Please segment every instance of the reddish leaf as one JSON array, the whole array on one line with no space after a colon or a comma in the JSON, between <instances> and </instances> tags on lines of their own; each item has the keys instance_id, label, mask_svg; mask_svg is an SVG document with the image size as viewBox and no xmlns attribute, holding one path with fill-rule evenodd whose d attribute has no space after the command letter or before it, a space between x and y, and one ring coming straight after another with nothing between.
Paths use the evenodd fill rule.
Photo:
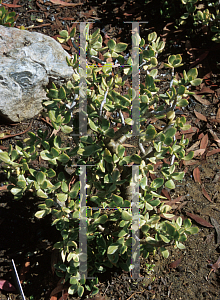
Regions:
<instances>
[{"instance_id":1,"label":"reddish leaf","mask_svg":"<svg viewBox=\"0 0 220 300\"><path fill-rule=\"evenodd\" d=\"M169 193L166 189L162 189L162 192L161 192L163 196L170 200L171 202L171 197Z\"/></svg>"},{"instance_id":2,"label":"reddish leaf","mask_svg":"<svg viewBox=\"0 0 220 300\"><path fill-rule=\"evenodd\" d=\"M220 256L217 261L215 261L217 262L213 264L211 268L212 268L215 273L220 266Z\"/></svg>"},{"instance_id":3,"label":"reddish leaf","mask_svg":"<svg viewBox=\"0 0 220 300\"><path fill-rule=\"evenodd\" d=\"M15 8L22 7L22 5L18 5L12 4L0 3L3 5L10 8Z\"/></svg>"},{"instance_id":4,"label":"reddish leaf","mask_svg":"<svg viewBox=\"0 0 220 300\"><path fill-rule=\"evenodd\" d=\"M211 202L213 201L211 199L204 187L202 187L202 192L205 197Z\"/></svg>"},{"instance_id":5,"label":"reddish leaf","mask_svg":"<svg viewBox=\"0 0 220 300\"><path fill-rule=\"evenodd\" d=\"M207 156L207 157L215 154L220 152L220 149L216 149L209 151L206 156Z\"/></svg>"},{"instance_id":6,"label":"reddish leaf","mask_svg":"<svg viewBox=\"0 0 220 300\"><path fill-rule=\"evenodd\" d=\"M213 93L215 92L208 87L204 86L199 93L203 94L206 93Z\"/></svg>"},{"instance_id":7,"label":"reddish leaf","mask_svg":"<svg viewBox=\"0 0 220 300\"><path fill-rule=\"evenodd\" d=\"M61 45L63 48L64 49L68 51L70 50L70 47L66 45L62 44Z\"/></svg>"},{"instance_id":8,"label":"reddish leaf","mask_svg":"<svg viewBox=\"0 0 220 300\"><path fill-rule=\"evenodd\" d=\"M169 265L169 268L176 268L181 262L181 258L173 262Z\"/></svg>"},{"instance_id":9,"label":"reddish leaf","mask_svg":"<svg viewBox=\"0 0 220 300\"><path fill-rule=\"evenodd\" d=\"M8 281L3 279L0 279L0 289L1 289L7 292L16 292L16 288Z\"/></svg>"},{"instance_id":10,"label":"reddish leaf","mask_svg":"<svg viewBox=\"0 0 220 300\"><path fill-rule=\"evenodd\" d=\"M74 7L80 5L82 5L82 3L69 3L59 0L51 0L49 1L53 3L53 4L66 6L70 6Z\"/></svg>"},{"instance_id":11,"label":"reddish leaf","mask_svg":"<svg viewBox=\"0 0 220 300\"><path fill-rule=\"evenodd\" d=\"M184 200L186 198L185 194L184 196L180 196L176 198L165 203L165 204L171 206L172 208L174 204L179 203L180 203L180 201Z\"/></svg>"},{"instance_id":12,"label":"reddish leaf","mask_svg":"<svg viewBox=\"0 0 220 300\"><path fill-rule=\"evenodd\" d=\"M67 291L64 291L64 293L62 295L59 299L60 300L66 300L68 298L69 294Z\"/></svg>"},{"instance_id":13,"label":"reddish leaf","mask_svg":"<svg viewBox=\"0 0 220 300\"><path fill-rule=\"evenodd\" d=\"M7 190L7 185L0 187L0 191L5 190Z\"/></svg>"},{"instance_id":14,"label":"reddish leaf","mask_svg":"<svg viewBox=\"0 0 220 300\"><path fill-rule=\"evenodd\" d=\"M61 20L71 20L69 21L73 20L71 21L75 20L75 18L69 17L57 17Z\"/></svg>"},{"instance_id":15,"label":"reddish leaf","mask_svg":"<svg viewBox=\"0 0 220 300\"><path fill-rule=\"evenodd\" d=\"M186 212L187 216L188 216L199 224L205 227L208 227L213 228L214 226L210 224L210 223L199 216L191 213Z\"/></svg>"},{"instance_id":16,"label":"reddish leaf","mask_svg":"<svg viewBox=\"0 0 220 300\"><path fill-rule=\"evenodd\" d=\"M195 150L194 153L194 157L199 156L197 155L202 155L205 151L205 149L197 149L199 150Z\"/></svg>"},{"instance_id":17,"label":"reddish leaf","mask_svg":"<svg viewBox=\"0 0 220 300\"><path fill-rule=\"evenodd\" d=\"M195 110L194 111L194 112L196 116L199 120L202 120L207 122L207 120L205 116Z\"/></svg>"},{"instance_id":18,"label":"reddish leaf","mask_svg":"<svg viewBox=\"0 0 220 300\"><path fill-rule=\"evenodd\" d=\"M200 98L202 97L196 94L194 94L193 97L199 102L205 105L210 105L211 103L207 100Z\"/></svg>"},{"instance_id":19,"label":"reddish leaf","mask_svg":"<svg viewBox=\"0 0 220 300\"><path fill-rule=\"evenodd\" d=\"M181 131L184 135L190 133L194 133L198 131L199 131L197 127L191 127L190 129L186 130L181 130Z\"/></svg>"},{"instance_id":20,"label":"reddish leaf","mask_svg":"<svg viewBox=\"0 0 220 300\"><path fill-rule=\"evenodd\" d=\"M206 148L208 144L208 134L207 134L202 138L201 142L200 147L200 149L206 149Z\"/></svg>"},{"instance_id":21,"label":"reddish leaf","mask_svg":"<svg viewBox=\"0 0 220 300\"><path fill-rule=\"evenodd\" d=\"M209 131L213 137L214 139L217 143L220 148L220 141L218 137L214 131L210 129L209 130Z\"/></svg>"},{"instance_id":22,"label":"reddish leaf","mask_svg":"<svg viewBox=\"0 0 220 300\"><path fill-rule=\"evenodd\" d=\"M183 163L185 166L198 164L198 161L196 160L191 160L189 161L183 161Z\"/></svg>"},{"instance_id":23,"label":"reddish leaf","mask_svg":"<svg viewBox=\"0 0 220 300\"><path fill-rule=\"evenodd\" d=\"M191 147L186 150L187 153L191 151L193 151L197 148L199 147L200 141L198 141L194 143Z\"/></svg>"},{"instance_id":24,"label":"reddish leaf","mask_svg":"<svg viewBox=\"0 0 220 300\"><path fill-rule=\"evenodd\" d=\"M195 182L199 182L201 184L202 183L200 177L200 172L198 167L196 167L193 171L193 175Z\"/></svg>"}]
</instances>

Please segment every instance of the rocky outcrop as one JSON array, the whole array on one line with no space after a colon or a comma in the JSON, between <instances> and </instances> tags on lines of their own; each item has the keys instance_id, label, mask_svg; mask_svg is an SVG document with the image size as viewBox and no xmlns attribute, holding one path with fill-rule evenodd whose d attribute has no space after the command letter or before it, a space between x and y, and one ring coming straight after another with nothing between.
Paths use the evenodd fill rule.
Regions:
<instances>
[{"instance_id":1,"label":"rocky outcrop","mask_svg":"<svg viewBox=\"0 0 220 300\"><path fill-rule=\"evenodd\" d=\"M0 26L0 115L13 122L18 122L32 118L42 110L42 100L46 98L45 88L52 81L60 85L66 81L72 79L73 69L66 62L66 56L71 57L56 40L45 35L35 32L29 32L25 30Z\"/></svg>"}]
</instances>

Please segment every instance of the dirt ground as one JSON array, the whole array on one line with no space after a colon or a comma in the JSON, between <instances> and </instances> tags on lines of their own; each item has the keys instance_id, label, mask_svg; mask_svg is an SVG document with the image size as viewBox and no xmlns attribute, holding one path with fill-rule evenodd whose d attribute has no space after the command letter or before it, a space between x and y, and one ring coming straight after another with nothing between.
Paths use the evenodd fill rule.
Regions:
<instances>
[{"instance_id":1,"label":"dirt ground","mask_svg":"<svg viewBox=\"0 0 220 300\"><path fill-rule=\"evenodd\" d=\"M172 202L173 214L187 217L190 212L193 224L199 227L198 234L190 236L185 243L186 249L184 250L170 248L170 257L166 260L159 254L146 260L141 259L141 280L132 280L129 274L115 268L104 274L100 275L100 295L106 295L97 299L121 300L136 299L171 299L175 300L186 299L220 299L220 274L218 270L209 274L211 267L218 259L220 255L220 238L217 226L213 227L211 217L220 225L220 155L218 151L220 147L220 131L219 127L220 119L220 83L219 67L220 57L218 44L211 43L207 36L196 34L190 41L184 32L184 28L177 33L174 26L157 14L157 7L161 1L153 1L147 4L133 1L80 1L81 5L75 7L56 5L50 1L19 0L15 3L22 6L9 8L19 14L15 25L29 27L28 31L38 31L54 38L62 30L72 26L73 22L97 21L93 25L93 31L97 28L104 29L110 38L114 37L121 42L129 42L131 25L122 22L127 21L148 21L149 23L140 25L140 32L142 37L147 37L148 32L155 31L166 40L166 48L164 53L159 57L159 61L165 61L170 54L181 53L183 58L184 68L188 70L194 64L198 69L200 78L204 79L202 84L195 89L196 96L189 99L189 105L180 114L185 115L192 128L189 132L184 133L190 140L189 146L196 154L193 160L180 166L180 170L184 170L186 174L182 182L178 183L176 189L169 192L170 199L174 200L179 197L177 202ZM37 209L38 199L34 199L32 195L28 194L21 200L15 201L10 193L1 190L0 196L0 280L5 279L15 285L12 275L10 261L14 258L26 298L30 300L37 300L50 299L50 293L57 286L59 278L54 275L52 265L58 256L53 249L53 245L60 237L54 228L50 226L50 217L38 221L34 216ZM30 121L16 124L8 124L1 119L0 132L8 132L9 135L21 133L28 128ZM17 140L27 138L27 133L1 140L0 148L7 149L9 144L16 144ZM38 115L32 122L30 131L36 132L39 128L52 130ZM18 293L9 293L2 290L0 294L0 299L21 299ZM0 173L0 179L1 187L7 184L4 174ZM147 273L146 263L153 265L154 272ZM67 52L72 53L72 47L65 45ZM76 300L81 298L69 296L69 299ZM43 24L35 21L42 18ZM181 75L182 69L178 68L178 74ZM186 49L186 44L190 42L190 47ZM60 292L54 300L62 296ZM166 79L160 83L166 85ZM4 2L12 4L11 0ZM87 295L81 299L86 299Z\"/></svg>"}]
</instances>

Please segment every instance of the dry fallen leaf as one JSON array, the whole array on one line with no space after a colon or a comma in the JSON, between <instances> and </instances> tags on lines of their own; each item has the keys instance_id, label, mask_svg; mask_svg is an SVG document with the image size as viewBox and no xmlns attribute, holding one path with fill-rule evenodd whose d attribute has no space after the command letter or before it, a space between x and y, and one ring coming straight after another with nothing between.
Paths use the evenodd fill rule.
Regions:
<instances>
[{"instance_id":1,"label":"dry fallen leaf","mask_svg":"<svg viewBox=\"0 0 220 300\"><path fill-rule=\"evenodd\" d=\"M197 118L200 120L207 122L207 121L206 117L202 114L198 112L195 110L194 111L194 112Z\"/></svg>"},{"instance_id":2,"label":"dry fallen leaf","mask_svg":"<svg viewBox=\"0 0 220 300\"><path fill-rule=\"evenodd\" d=\"M193 175L195 182L199 182L201 185L202 182L201 181L199 168L197 166L193 171Z\"/></svg>"},{"instance_id":3,"label":"dry fallen leaf","mask_svg":"<svg viewBox=\"0 0 220 300\"><path fill-rule=\"evenodd\" d=\"M206 155L207 157L215 154L220 152L220 149L215 149L213 150L212 150L208 152L207 153Z\"/></svg>"},{"instance_id":4,"label":"dry fallen leaf","mask_svg":"<svg viewBox=\"0 0 220 300\"><path fill-rule=\"evenodd\" d=\"M201 96L194 94L193 97L199 102L205 105L210 105L211 104L208 100L201 98Z\"/></svg>"},{"instance_id":5,"label":"dry fallen leaf","mask_svg":"<svg viewBox=\"0 0 220 300\"><path fill-rule=\"evenodd\" d=\"M204 187L202 187L202 192L205 197L211 202L213 201L211 199Z\"/></svg>"},{"instance_id":6,"label":"dry fallen leaf","mask_svg":"<svg viewBox=\"0 0 220 300\"><path fill-rule=\"evenodd\" d=\"M181 262L181 258L179 258L179 259L173 262L169 265L169 268L176 268Z\"/></svg>"},{"instance_id":7,"label":"dry fallen leaf","mask_svg":"<svg viewBox=\"0 0 220 300\"><path fill-rule=\"evenodd\" d=\"M187 216L188 216L199 224L205 227L208 227L213 228L214 226L209 223L209 222L197 215L190 213L186 212Z\"/></svg>"},{"instance_id":8,"label":"dry fallen leaf","mask_svg":"<svg viewBox=\"0 0 220 300\"><path fill-rule=\"evenodd\" d=\"M82 3L69 3L59 0L51 0L49 1L56 5L70 6L74 7L80 5L82 5Z\"/></svg>"},{"instance_id":9,"label":"dry fallen leaf","mask_svg":"<svg viewBox=\"0 0 220 300\"><path fill-rule=\"evenodd\" d=\"M219 244L220 242L220 226L218 222L211 216L210 215L210 219L212 224L215 228L217 235L217 244Z\"/></svg>"},{"instance_id":10,"label":"dry fallen leaf","mask_svg":"<svg viewBox=\"0 0 220 300\"><path fill-rule=\"evenodd\" d=\"M208 144L208 134L206 134L202 139L200 145L200 149L206 149L206 148Z\"/></svg>"}]
</instances>

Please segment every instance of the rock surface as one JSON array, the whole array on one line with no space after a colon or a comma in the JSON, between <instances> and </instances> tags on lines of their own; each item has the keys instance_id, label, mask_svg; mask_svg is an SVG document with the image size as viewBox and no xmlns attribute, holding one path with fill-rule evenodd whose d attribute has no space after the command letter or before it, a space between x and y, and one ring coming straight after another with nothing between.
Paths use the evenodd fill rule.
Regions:
<instances>
[{"instance_id":1,"label":"rock surface","mask_svg":"<svg viewBox=\"0 0 220 300\"><path fill-rule=\"evenodd\" d=\"M37 32L29 32L25 30L0 26L0 115L13 122L18 122L32 118L42 110L42 100L46 98L46 93L44 87L48 86L49 82L53 82L59 84L72 79L73 69L66 62L66 56L71 57L62 47L59 43L52 38Z\"/></svg>"}]
</instances>

